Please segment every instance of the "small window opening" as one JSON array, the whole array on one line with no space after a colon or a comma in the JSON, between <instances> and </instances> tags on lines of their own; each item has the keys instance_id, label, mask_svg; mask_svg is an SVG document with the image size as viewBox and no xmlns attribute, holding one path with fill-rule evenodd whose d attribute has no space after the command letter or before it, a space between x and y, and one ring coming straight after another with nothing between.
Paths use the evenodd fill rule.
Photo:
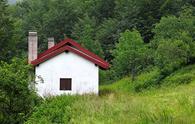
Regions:
<instances>
[{"instance_id":1,"label":"small window opening","mask_svg":"<svg viewBox=\"0 0 195 124\"><path fill-rule=\"evenodd\" d=\"M71 90L72 79L70 78L60 78L60 90Z\"/></svg>"}]
</instances>

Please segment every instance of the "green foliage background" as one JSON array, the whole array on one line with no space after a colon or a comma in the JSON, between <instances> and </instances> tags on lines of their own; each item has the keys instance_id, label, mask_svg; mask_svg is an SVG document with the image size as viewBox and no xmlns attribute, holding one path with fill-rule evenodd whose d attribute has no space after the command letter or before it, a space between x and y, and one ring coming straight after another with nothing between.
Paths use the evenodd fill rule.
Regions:
<instances>
[{"instance_id":1,"label":"green foliage background","mask_svg":"<svg viewBox=\"0 0 195 124\"><path fill-rule=\"evenodd\" d=\"M6 0L1 0L0 3L0 94L1 102L0 107L1 111L0 116L0 123L22 123L28 118L32 111L36 111L27 123L36 122L35 119L44 115L42 123L57 123L70 122L70 117L69 112L76 116L79 112L76 108L80 106L75 101L76 98L68 96L64 98L64 101L59 98L54 98L54 103L49 100L38 109L33 107L39 102L29 82L29 73L32 71L23 58L27 58L27 36L29 31L37 31L39 39L39 53L47 49L47 37L55 37L56 43L63 39L65 35L76 40L84 47L100 56L109 62L112 65L108 71L100 71L100 84L108 84L127 76L127 78L112 85L108 85L103 92L117 92L115 90L141 92L147 89L156 88L173 85L186 84L192 82L194 78L193 74L186 73L177 73L179 69L195 63L195 2L191 0L105 0L25 0L19 1L15 4L9 5ZM167 110L157 113L157 115L151 116L147 116L147 110L140 117L142 120L139 122L150 123L161 122L160 119L165 122L174 121ZM118 110L112 109L119 104L127 105L122 102L115 105L109 104L103 104L102 111L111 112L111 116L107 117L114 117ZM64 105L66 106L63 110L52 108L55 103L60 109ZM71 111L72 103L75 102L74 111ZM83 98L86 101L92 97L88 96ZM80 102L85 106L82 98L79 98ZM191 103L187 98L187 102L191 108ZM48 104L51 104L50 108L45 110ZM55 113L49 116L47 111ZM71 120L76 123L78 120ZM161 118L163 113L165 118ZM108 119L107 122L113 121ZM85 118L85 114L81 117ZM62 113L66 113L64 116Z\"/></svg>"}]
</instances>

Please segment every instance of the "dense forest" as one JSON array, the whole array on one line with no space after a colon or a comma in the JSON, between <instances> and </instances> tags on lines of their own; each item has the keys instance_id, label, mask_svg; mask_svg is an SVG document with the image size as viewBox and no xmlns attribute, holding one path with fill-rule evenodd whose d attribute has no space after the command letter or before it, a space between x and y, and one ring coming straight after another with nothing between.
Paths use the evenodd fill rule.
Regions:
<instances>
[{"instance_id":1,"label":"dense forest","mask_svg":"<svg viewBox=\"0 0 195 124\"><path fill-rule=\"evenodd\" d=\"M39 40L39 53L47 49L47 37L54 37L56 43L60 42L65 36L73 39L78 42L84 47L100 56L109 62L112 65L108 71L100 71L100 82L102 85L109 84L125 77L131 77L128 79L137 84L133 86L134 92L140 92L145 89L152 88L157 88L163 85L161 81L176 71L181 68L195 63L195 0L104 0L21 0L14 4L9 5L7 0L0 0L0 103L0 123L22 123L28 119L36 105L41 104L42 100L37 96L32 87L29 87L29 83L34 83L31 72L33 72L31 66L27 64L27 36L29 31L37 31ZM146 74L140 82L137 77L144 74ZM189 76L185 76L184 82L188 81Z\"/></svg>"}]
</instances>

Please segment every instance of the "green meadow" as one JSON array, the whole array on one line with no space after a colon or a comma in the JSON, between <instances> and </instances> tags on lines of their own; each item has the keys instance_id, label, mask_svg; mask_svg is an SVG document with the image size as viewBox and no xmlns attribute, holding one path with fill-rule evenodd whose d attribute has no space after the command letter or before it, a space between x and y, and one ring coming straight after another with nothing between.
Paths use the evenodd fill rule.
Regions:
<instances>
[{"instance_id":1,"label":"green meadow","mask_svg":"<svg viewBox=\"0 0 195 124\"><path fill-rule=\"evenodd\" d=\"M133 91L133 87L136 85L127 77L122 79L112 84L108 85L104 85L100 86L100 94L98 97L97 95L71 96L62 95L62 96L48 98L39 106L35 108L33 113L26 123L28 124L59 123L65 123L84 124L88 123L95 124L104 124L102 123L111 124L151 124L190 124L195 123L195 83L194 76L195 70L194 66L189 66L182 69L165 78L163 81L164 82L162 86L158 88L151 87L147 89L140 92ZM186 77L191 81L181 85L173 81L181 80ZM168 86L165 84L169 84L171 83L173 84Z\"/></svg>"}]
</instances>

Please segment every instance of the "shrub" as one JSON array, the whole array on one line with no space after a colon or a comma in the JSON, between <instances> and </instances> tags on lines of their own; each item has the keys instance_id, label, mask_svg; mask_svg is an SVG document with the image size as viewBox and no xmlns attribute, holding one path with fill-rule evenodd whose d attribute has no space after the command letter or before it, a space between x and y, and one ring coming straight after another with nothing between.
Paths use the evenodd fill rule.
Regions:
<instances>
[{"instance_id":1,"label":"shrub","mask_svg":"<svg viewBox=\"0 0 195 124\"><path fill-rule=\"evenodd\" d=\"M117 92L132 92L134 91L139 92L143 90L152 87L161 85L160 84L160 82L163 77L163 76L160 71L159 68L155 67L151 68L153 69L144 70L146 71L137 76L135 80L133 82L131 78L124 78L120 80L119 80L114 83L108 85L104 85L100 87L100 93L103 94Z\"/></svg>"},{"instance_id":2,"label":"shrub","mask_svg":"<svg viewBox=\"0 0 195 124\"><path fill-rule=\"evenodd\" d=\"M166 80L168 84L171 84L169 85L174 84L186 84L191 82L194 77L194 75L192 74L186 74L184 75L180 76L182 75L178 75L168 79L169 80Z\"/></svg>"},{"instance_id":3,"label":"shrub","mask_svg":"<svg viewBox=\"0 0 195 124\"><path fill-rule=\"evenodd\" d=\"M39 101L33 90L29 88L30 83L29 79L29 75L31 70L31 66L27 65L26 60L21 59L17 58L13 58L15 59L12 59L11 63L2 62L1 60L0 65L0 108L1 112L0 117L0 123L11 123L13 124L18 123L22 123L29 115L33 108Z\"/></svg>"},{"instance_id":4,"label":"shrub","mask_svg":"<svg viewBox=\"0 0 195 124\"><path fill-rule=\"evenodd\" d=\"M163 85L173 85L186 84L191 83L195 78L195 71L193 71L194 66L189 66L187 67L186 67L173 73L164 79L162 82Z\"/></svg>"},{"instance_id":5,"label":"shrub","mask_svg":"<svg viewBox=\"0 0 195 124\"><path fill-rule=\"evenodd\" d=\"M137 92L139 92L143 90L144 89L148 89L146 88L152 87L159 84L159 82L161 78L162 77L159 69L157 68L153 68L153 69L146 71L139 75L133 83L134 83L134 90Z\"/></svg>"},{"instance_id":6,"label":"shrub","mask_svg":"<svg viewBox=\"0 0 195 124\"><path fill-rule=\"evenodd\" d=\"M188 59L187 55L189 50L189 46L182 41L178 40L162 40L159 44L157 50L156 49L155 63L161 70L162 74L166 76L170 74L171 73L176 70L183 65L187 63L187 59Z\"/></svg>"},{"instance_id":7,"label":"shrub","mask_svg":"<svg viewBox=\"0 0 195 124\"><path fill-rule=\"evenodd\" d=\"M70 121L71 117L71 106L77 98L77 96L73 96L65 95L63 96L51 97L46 99L43 104L36 108L35 109L32 115L28 120L26 123L26 124L30 124L35 123L35 124L50 123L68 123Z\"/></svg>"},{"instance_id":8,"label":"shrub","mask_svg":"<svg viewBox=\"0 0 195 124\"><path fill-rule=\"evenodd\" d=\"M108 71L103 70L99 70L99 73L100 81L99 81L101 85L104 84L111 84L113 81L114 79L115 81L116 77L114 77L114 72L113 74L112 70L106 70Z\"/></svg>"}]
</instances>

